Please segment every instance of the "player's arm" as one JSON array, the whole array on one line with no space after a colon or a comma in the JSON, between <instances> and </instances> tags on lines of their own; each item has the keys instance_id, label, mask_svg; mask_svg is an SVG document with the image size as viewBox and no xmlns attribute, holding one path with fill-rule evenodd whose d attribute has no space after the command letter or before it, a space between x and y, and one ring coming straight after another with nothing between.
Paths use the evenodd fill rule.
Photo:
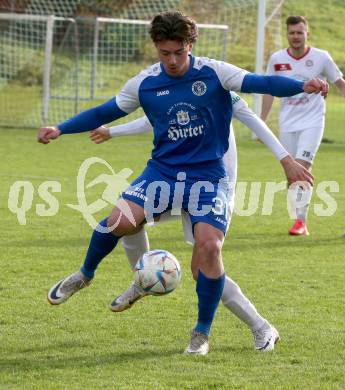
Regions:
<instances>
[{"instance_id":1,"label":"player's arm","mask_svg":"<svg viewBox=\"0 0 345 390\"><path fill-rule=\"evenodd\" d=\"M272 95L265 94L263 97L262 102L261 116L262 120L266 121L268 117L271 110L273 104L274 98ZM274 75L275 73L274 62L274 58L272 57L271 56L268 62L266 71L266 75Z\"/></svg>"},{"instance_id":2,"label":"player's arm","mask_svg":"<svg viewBox=\"0 0 345 390\"><path fill-rule=\"evenodd\" d=\"M100 105L80 113L54 127L44 127L39 130L37 138L39 142L45 144L49 143L51 139L55 139L64 134L71 134L83 132L95 129L105 124L120 118L132 112L139 107L140 103L139 102L138 92L140 83L140 78L137 76L127 82L119 94L108 101Z\"/></svg>"},{"instance_id":3,"label":"player's arm","mask_svg":"<svg viewBox=\"0 0 345 390\"><path fill-rule=\"evenodd\" d=\"M241 88L241 92L267 94L278 97L286 97L295 95L304 92L309 93L321 93L322 96L327 96L329 87L327 82L320 79L312 79L305 82L282 76L270 76L260 75L253 73L248 73L244 76Z\"/></svg>"},{"instance_id":4,"label":"player's arm","mask_svg":"<svg viewBox=\"0 0 345 390\"><path fill-rule=\"evenodd\" d=\"M322 74L331 82L335 85L342 95L344 98L345 96L345 81L343 77L343 74L334 61L330 54L326 51L324 53L323 51L324 57L323 65L324 63L324 65Z\"/></svg>"},{"instance_id":5,"label":"player's arm","mask_svg":"<svg viewBox=\"0 0 345 390\"><path fill-rule=\"evenodd\" d=\"M97 128L106 123L108 123L127 115L127 113L121 110L116 103L116 99L113 98L103 104L82 112L71 118L61 123L55 127L44 127L38 130L38 142L45 144L49 143L50 140L58 138L61 134L69 134L78 133L91 130Z\"/></svg>"},{"instance_id":6,"label":"player's arm","mask_svg":"<svg viewBox=\"0 0 345 390\"><path fill-rule=\"evenodd\" d=\"M231 92L231 96L237 96L236 102L233 105L233 116L241 122L251 130L272 152L278 160L280 160L289 155L289 154L269 128L264 121L259 118L248 106L245 100Z\"/></svg>"},{"instance_id":7,"label":"player's arm","mask_svg":"<svg viewBox=\"0 0 345 390\"><path fill-rule=\"evenodd\" d=\"M267 94L279 97L284 97L293 96L303 92L310 93L320 93L324 96L326 96L329 88L328 83L320 79L313 79L305 82L282 76L270 75L259 75L254 73L250 73L245 70L224 62L219 61L209 60L207 65L214 70L223 88L229 91L240 91L246 93L252 93Z\"/></svg>"},{"instance_id":8,"label":"player's arm","mask_svg":"<svg viewBox=\"0 0 345 390\"><path fill-rule=\"evenodd\" d=\"M340 92L345 99L345 80L342 78L341 78L337 80L334 84Z\"/></svg>"},{"instance_id":9,"label":"player's arm","mask_svg":"<svg viewBox=\"0 0 345 390\"><path fill-rule=\"evenodd\" d=\"M263 120L262 120L251 110L243 99L237 100L233 105L233 116L244 124L255 133L258 138L268 147L280 162L283 167L286 176L289 183L290 184L297 181L305 181L313 185L313 177L310 172L292 158L290 154L285 149Z\"/></svg>"},{"instance_id":10,"label":"player's arm","mask_svg":"<svg viewBox=\"0 0 345 390\"><path fill-rule=\"evenodd\" d=\"M272 95L269 95L265 94L264 96L263 94L262 105L261 116L262 120L266 121L268 117L271 110L273 104L274 98Z\"/></svg>"},{"instance_id":11,"label":"player's arm","mask_svg":"<svg viewBox=\"0 0 345 390\"><path fill-rule=\"evenodd\" d=\"M121 136L141 134L151 132L153 128L147 117L145 116L140 118L124 124L113 126L109 128L103 126L91 132L90 136L91 140L97 144L99 144L108 140L113 137L117 137Z\"/></svg>"}]
</instances>

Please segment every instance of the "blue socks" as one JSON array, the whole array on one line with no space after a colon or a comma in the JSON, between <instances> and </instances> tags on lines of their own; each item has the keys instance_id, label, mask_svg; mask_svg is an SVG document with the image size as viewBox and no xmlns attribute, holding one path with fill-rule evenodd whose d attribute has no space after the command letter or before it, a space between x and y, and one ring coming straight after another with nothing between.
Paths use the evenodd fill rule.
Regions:
<instances>
[{"instance_id":1,"label":"blue socks","mask_svg":"<svg viewBox=\"0 0 345 390\"><path fill-rule=\"evenodd\" d=\"M197 281L196 290L198 297L198 321L196 326L195 331L208 335L221 297L223 292L224 285L225 279L225 273L217 279L212 279L207 277L199 270L198 278Z\"/></svg>"},{"instance_id":2,"label":"blue socks","mask_svg":"<svg viewBox=\"0 0 345 390\"><path fill-rule=\"evenodd\" d=\"M114 236L111 232L107 233L101 233L94 229L90 242L89 246L83 266L80 270L85 276L89 278L93 278L96 269L101 261L105 257L114 249L118 242L121 237ZM107 227L107 218L98 223L103 227Z\"/></svg>"}]
</instances>

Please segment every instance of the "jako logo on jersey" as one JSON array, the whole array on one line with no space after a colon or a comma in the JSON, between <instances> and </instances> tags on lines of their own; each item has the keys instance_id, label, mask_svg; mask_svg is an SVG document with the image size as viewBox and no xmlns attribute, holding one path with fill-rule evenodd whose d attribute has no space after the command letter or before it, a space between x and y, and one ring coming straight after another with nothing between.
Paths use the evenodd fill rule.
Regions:
<instances>
[{"instance_id":1,"label":"jako logo on jersey","mask_svg":"<svg viewBox=\"0 0 345 390\"><path fill-rule=\"evenodd\" d=\"M190 119L188 111L185 111L181 110L176 113L177 119L177 121L179 125L187 125L190 121Z\"/></svg>"},{"instance_id":2,"label":"jako logo on jersey","mask_svg":"<svg viewBox=\"0 0 345 390\"><path fill-rule=\"evenodd\" d=\"M197 96L201 96L205 94L207 90L207 88L206 84L202 81L197 81L192 84L192 92Z\"/></svg>"},{"instance_id":3,"label":"jako logo on jersey","mask_svg":"<svg viewBox=\"0 0 345 390\"><path fill-rule=\"evenodd\" d=\"M233 105L239 101L240 101L240 97L237 95L233 96L232 97L232 105Z\"/></svg>"},{"instance_id":4,"label":"jako logo on jersey","mask_svg":"<svg viewBox=\"0 0 345 390\"><path fill-rule=\"evenodd\" d=\"M292 70L292 68L290 64L288 63L284 64L275 64L274 67L275 71L283 71Z\"/></svg>"},{"instance_id":5,"label":"jako logo on jersey","mask_svg":"<svg viewBox=\"0 0 345 390\"><path fill-rule=\"evenodd\" d=\"M176 141L181 138L195 137L203 134L203 131L204 125L200 125L194 127L190 126L186 128L177 127L175 126L171 126L168 130L168 138L173 141Z\"/></svg>"},{"instance_id":6,"label":"jako logo on jersey","mask_svg":"<svg viewBox=\"0 0 345 390\"><path fill-rule=\"evenodd\" d=\"M157 96L162 96L169 95L169 90L165 90L161 91L157 91Z\"/></svg>"}]
</instances>

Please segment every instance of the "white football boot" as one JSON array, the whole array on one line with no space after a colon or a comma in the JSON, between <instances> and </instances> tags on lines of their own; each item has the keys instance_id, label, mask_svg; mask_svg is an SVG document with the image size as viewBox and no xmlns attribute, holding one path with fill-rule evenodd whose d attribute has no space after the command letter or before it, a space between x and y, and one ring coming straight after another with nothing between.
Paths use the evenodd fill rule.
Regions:
<instances>
[{"instance_id":1,"label":"white football boot","mask_svg":"<svg viewBox=\"0 0 345 390\"><path fill-rule=\"evenodd\" d=\"M81 271L78 271L61 280L57 283L49 290L47 298L50 304L54 305L58 305L63 303L70 298L73 294L87 286L91 284L92 279L86 277Z\"/></svg>"},{"instance_id":2,"label":"white football boot","mask_svg":"<svg viewBox=\"0 0 345 390\"><path fill-rule=\"evenodd\" d=\"M255 350L262 352L268 352L274 350L275 345L280 339L279 333L278 332L275 327L274 327L267 322L261 327L261 328L255 331L252 331L254 339L255 346Z\"/></svg>"},{"instance_id":3,"label":"white football boot","mask_svg":"<svg viewBox=\"0 0 345 390\"><path fill-rule=\"evenodd\" d=\"M209 351L209 345L208 336L202 333L193 330L191 335L191 339L189 344L185 351L185 354L196 355L206 355Z\"/></svg>"},{"instance_id":4,"label":"white football boot","mask_svg":"<svg viewBox=\"0 0 345 390\"><path fill-rule=\"evenodd\" d=\"M128 309L138 300L142 298L148 294L141 289L134 281L129 288L120 295L115 298L111 303L110 306L110 310L114 311L115 312L120 312Z\"/></svg>"}]
</instances>

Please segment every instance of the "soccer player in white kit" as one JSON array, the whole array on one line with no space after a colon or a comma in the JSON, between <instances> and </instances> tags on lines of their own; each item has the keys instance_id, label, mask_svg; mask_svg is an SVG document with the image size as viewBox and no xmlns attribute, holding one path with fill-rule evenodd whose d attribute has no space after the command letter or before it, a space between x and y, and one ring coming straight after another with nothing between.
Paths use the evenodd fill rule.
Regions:
<instances>
[{"instance_id":1,"label":"soccer player in white kit","mask_svg":"<svg viewBox=\"0 0 345 390\"><path fill-rule=\"evenodd\" d=\"M307 20L302 16L290 16L286 19L289 48L278 51L271 56L267 69L267 74L286 76L305 81L317 77L323 79L327 79L337 87L345 98L345 83L343 75L327 51L308 46L307 39L309 34ZM322 139L325 121L325 99L320 95L308 95L303 93L290 97L280 99L280 114L279 118L280 138L281 143L292 156L301 164L311 171L313 161ZM291 210L295 218L295 222L289 231L289 235L309 235L306 223L307 214L312 194L312 187L298 186L289 190L289 197ZM271 109L274 97L270 95L264 95L261 119L266 120Z\"/></svg>"},{"instance_id":2,"label":"soccer player in white kit","mask_svg":"<svg viewBox=\"0 0 345 390\"><path fill-rule=\"evenodd\" d=\"M254 306L243 293L240 288L231 278L227 276L222 296L223 305L234 314L251 329L254 339L255 349L264 352L273 350L275 342L279 339L278 333L274 327L270 325L268 321L259 314ZM231 91L231 97L233 109L233 117L240 121L253 131L258 138L267 146L281 163L289 182L291 180L291 175L288 168L289 164L294 165L291 157L264 122L257 117L244 100L235 93ZM136 120L109 128L103 127L91 132L90 138L94 142L99 144L114 137L152 132L152 126L147 117L142 117ZM123 237L121 241L132 269L141 255L149 250L149 242L147 233L143 227L139 232L133 235ZM231 123L231 129L229 139L229 148L223 158L231 184L232 192L230 198L230 212L233 213L235 195L234 190L237 179L237 152L234 134ZM146 295L133 281L130 287L113 301L110 307L112 311L119 312L129 309L136 301ZM182 221L186 243L194 244L192 226L188 214L182 211ZM159 220L157 224L177 219L169 213L164 213Z\"/></svg>"}]
</instances>

